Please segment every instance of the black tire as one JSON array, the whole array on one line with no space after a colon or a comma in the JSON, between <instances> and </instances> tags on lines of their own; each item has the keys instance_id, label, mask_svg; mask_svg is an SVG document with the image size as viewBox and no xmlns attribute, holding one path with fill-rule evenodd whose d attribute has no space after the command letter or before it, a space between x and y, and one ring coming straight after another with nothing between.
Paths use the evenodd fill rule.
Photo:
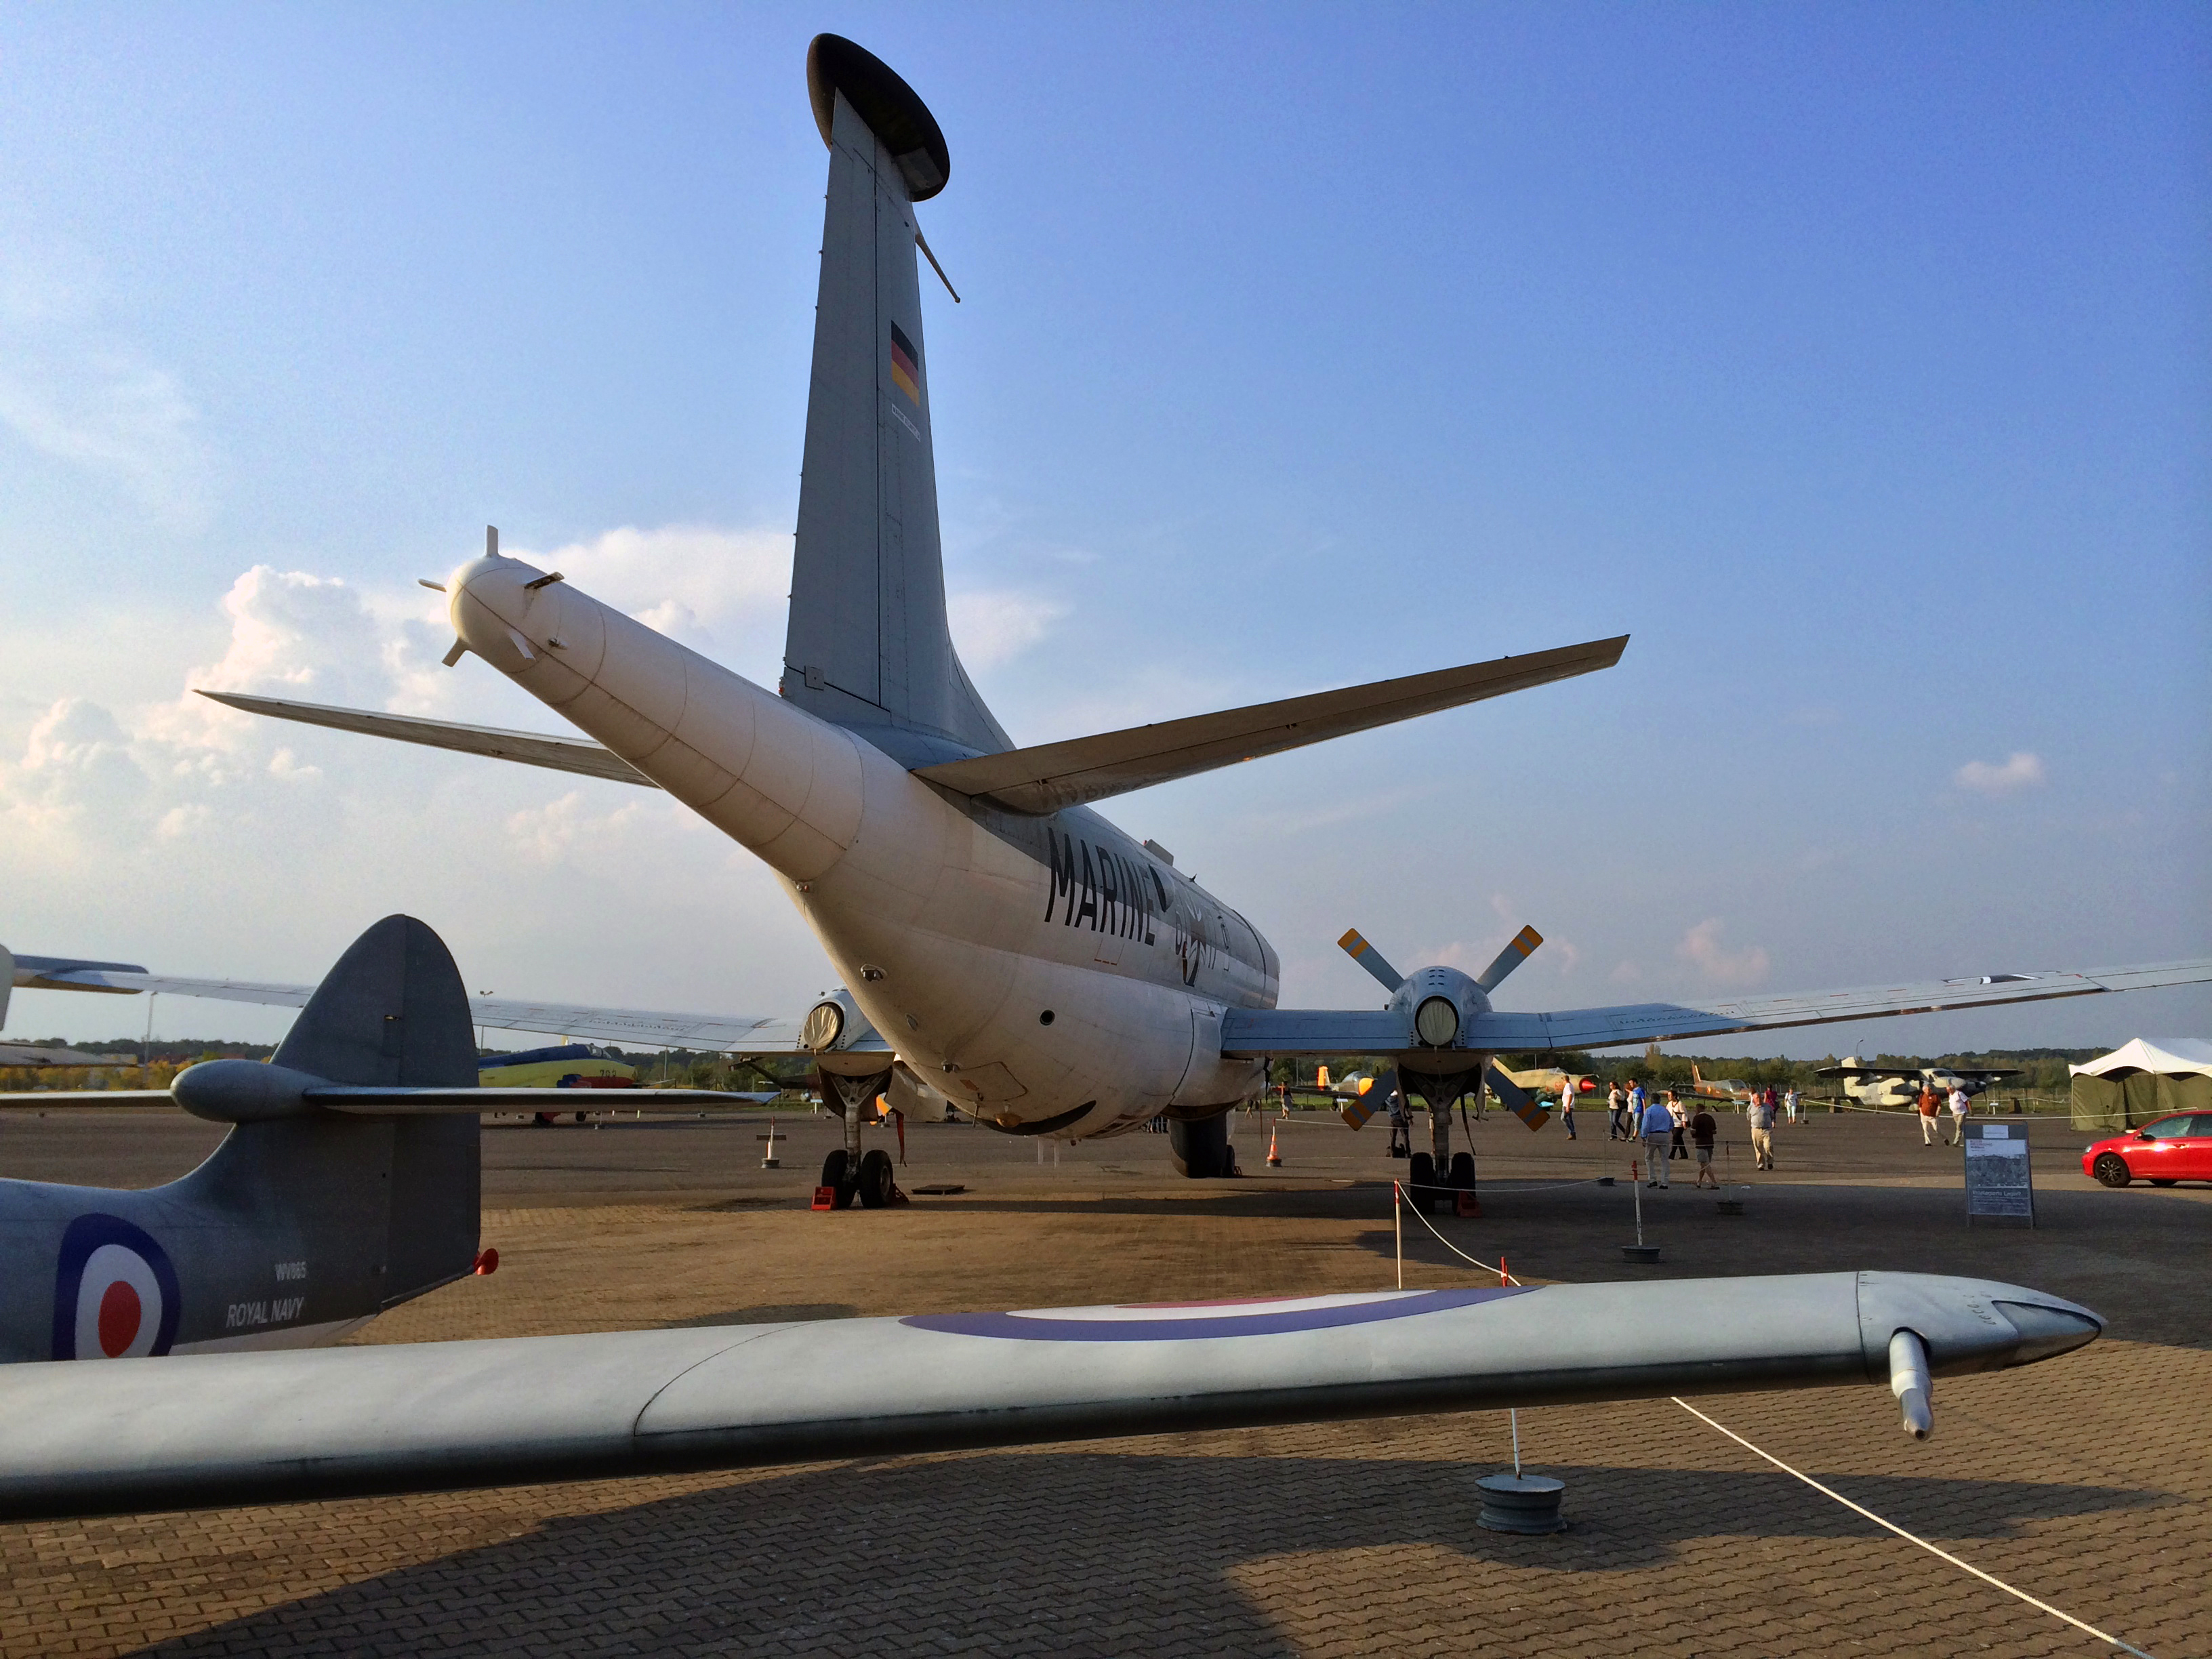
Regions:
<instances>
[{"instance_id":1,"label":"black tire","mask_svg":"<svg viewBox=\"0 0 2212 1659\"><path fill-rule=\"evenodd\" d=\"M1407 1185L1416 1188L1432 1187L1437 1184L1434 1158L1431 1152L1415 1152L1409 1157Z\"/></svg>"},{"instance_id":2,"label":"black tire","mask_svg":"<svg viewBox=\"0 0 2212 1659\"><path fill-rule=\"evenodd\" d=\"M2115 1188L2124 1188L2130 1184L2131 1174L2124 1159L2113 1152L2099 1156L2092 1170L2095 1178L2106 1187Z\"/></svg>"},{"instance_id":3,"label":"black tire","mask_svg":"<svg viewBox=\"0 0 2212 1659\"><path fill-rule=\"evenodd\" d=\"M825 1158L819 1185L834 1189L833 1207L841 1210L850 1206L855 1191L855 1182L848 1176L848 1159L847 1151L842 1147L832 1150Z\"/></svg>"},{"instance_id":4,"label":"black tire","mask_svg":"<svg viewBox=\"0 0 2212 1659\"><path fill-rule=\"evenodd\" d=\"M1170 1119L1168 1125L1171 1158L1179 1174L1192 1179L1224 1178L1236 1173L1234 1153L1229 1139L1229 1115L1225 1112L1206 1119L1192 1121Z\"/></svg>"},{"instance_id":5,"label":"black tire","mask_svg":"<svg viewBox=\"0 0 2212 1659\"><path fill-rule=\"evenodd\" d=\"M865 1153L860 1162L857 1183L857 1194L863 1207L870 1209L885 1208L890 1206L895 1190L895 1170L890 1154L880 1149L872 1149Z\"/></svg>"},{"instance_id":6,"label":"black tire","mask_svg":"<svg viewBox=\"0 0 2212 1659\"><path fill-rule=\"evenodd\" d=\"M1455 1188L1473 1191L1476 1185L1475 1165L1472 1152L1461 1152L1453 1154L1450 1161L1449 1185Z\"/></svg>"},{"instance_id":7,"label":"black tire","mask_svg":"<svg viewBox=\"0 0 2212 1659\"><path fill-rule=\"evenodd\" d=\"M2176 1184L2176 1178L2149 1178L2150 1184L2158 1188L2171 1188Z\"/></svg>"}]
</instances>

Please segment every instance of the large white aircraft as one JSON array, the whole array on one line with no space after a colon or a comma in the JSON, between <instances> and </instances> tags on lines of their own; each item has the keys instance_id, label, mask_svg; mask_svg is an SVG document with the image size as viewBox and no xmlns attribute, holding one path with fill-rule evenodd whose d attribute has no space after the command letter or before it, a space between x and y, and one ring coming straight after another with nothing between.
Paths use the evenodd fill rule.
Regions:
<instances>
[{"instance_id":1,"label":"large white aircraft","mask_svg":"<svg viewBox=\"0 0 2212 1659\"><path fill-rule=\"evenodd\" d=\"M225 693L207 694L239 709L666 790L769 865L842 976L845 988L794 1017L685 1013L477 1000L480 1024L605 1041L813 1056L848 1133L822 1174L842 1203L890 1201L891 1161L860 1143L864 1105L928 1090L999 1131L1074 1139L1119 1133L1165 1115L1176 1165L1191 1177L1235 1174L1225 1114L1260 1094L1276 1055L1385 1055L1430 1110L1430 1146L1408 1170L1414 1184L1473 1185L1472 1154L1451 1149L1451 1105L1483 1085L1510 1090L1492 1054L1588 1048L2212 980L2212 961L2089 972L1996 973L1805 995L1520 1012L1494 1009L1491 998L1539 940L1527 929L1479 976L1437 965L1402 975L1363 939L1355 954L1389 995L1382 1008L1278 1009L1278 953L1244 915L1181 872L1166 849L1125 833L1091 809L1112 795L1613 665L1627 644L1621 636L1026 748L1017 745L989 711L959 659L945 621L915 207L943 189L951 165L937 120L902 79L858 46L825 34L809 52L811 105L830 161L785 662L778 689L759 687L532 564L500 554L496 536L442 584L456 637L447 665L471 657L514 680L584 735L533 734ZM300 1006L307 988L187 979L40 957L34 983L48 987L168 992Z\"/></svg>"}]
</instances>

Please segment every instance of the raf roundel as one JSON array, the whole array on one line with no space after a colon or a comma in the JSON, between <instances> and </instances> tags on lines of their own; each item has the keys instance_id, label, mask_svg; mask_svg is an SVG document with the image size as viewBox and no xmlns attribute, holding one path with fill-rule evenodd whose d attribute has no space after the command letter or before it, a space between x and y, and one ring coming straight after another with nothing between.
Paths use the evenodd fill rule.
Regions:
<instances>
[{"instance_id":1,"label":"raf roundel","mask_svg":"<svg viewBox=\"0 0 2212 1659\"><path fill-rule=\"evenodd\" d=\"M177 1329L179 1301L176 1276L165 1252L145 1231L111 1215L80 1216L65 1232L58 1261L54 1314L53 1358L58 1360L137 1358L167 1353Z\"/></svg>"}]
</instances>

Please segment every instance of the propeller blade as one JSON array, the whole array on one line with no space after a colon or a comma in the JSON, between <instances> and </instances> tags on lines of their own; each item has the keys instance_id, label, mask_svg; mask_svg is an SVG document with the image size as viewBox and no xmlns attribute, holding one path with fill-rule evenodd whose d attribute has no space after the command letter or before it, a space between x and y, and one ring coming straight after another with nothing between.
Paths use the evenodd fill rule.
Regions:
<instances>
[{"instance_id":1,"label":"propeller blade","mask_svg":"<svg viewBox=\"0 0 2212 1659\"><path fill-rule=\"evenodd\" d=\"M1486 994L1493 991L1543 942L1541 935L1531 926L1524 926L1475 981L1477 987Z\"/></svg>"},{"instance_id":2,"label":"propeller blade","mask_svg":"<svg viewBox=\"0 0 2212 1659\"><path fill-rule=\"evenodd\" d=\"M1540 1130L1549 1121L1550 1111L1548 1103L1519 1086L1493 1059L1486 1069L1486 1081L1492 1094L1533 1131Z\"/></svg>"},{"instance_id":3,"label":"propeller blade","mask_svg":"<svg viewBox=\"0 0 2212 1659\"><path fill-rule=\"evenodd\" d=\"M1338 941L1339 945L1389 991L1395 994L1405 983L1404 977L1355 929L1349 929Z\"/></svg>"}]
</instances>

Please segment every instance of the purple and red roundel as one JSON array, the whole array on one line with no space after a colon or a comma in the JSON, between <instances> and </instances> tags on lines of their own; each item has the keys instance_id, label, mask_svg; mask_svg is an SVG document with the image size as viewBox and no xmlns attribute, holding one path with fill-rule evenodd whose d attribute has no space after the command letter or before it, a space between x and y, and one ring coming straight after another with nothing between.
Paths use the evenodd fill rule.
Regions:
<instances>
[{"instance_id":1,"label":"purple and red roundel","mask_svg":"<svg viewBox=\"0 0 2212 1659\"><path fill-rule=\"evenodd\" d=\"M913 1328L957 1334L1025 1340L1127 1342L1294 1334L1406 1318L1526 1293L1525 1286L1443 1291L1364 1292L1318 1296L908 1316L900 1322Z\"/></svg>"},{"instance_id":2,"label":"purple and red roundel","mask_svg":"<svg viewBox=\"0 0 2212 1659\"><path fill-rule=\"evenodd\" d=\"M180 1300L177 1278L164 1250L142 1229L115 1217L95 1213L79 1216L65 1231L58 1255L52 1355L56 1360L132 1358L168 1353L177 1330Z\"/></svg>"}]
</instances>

